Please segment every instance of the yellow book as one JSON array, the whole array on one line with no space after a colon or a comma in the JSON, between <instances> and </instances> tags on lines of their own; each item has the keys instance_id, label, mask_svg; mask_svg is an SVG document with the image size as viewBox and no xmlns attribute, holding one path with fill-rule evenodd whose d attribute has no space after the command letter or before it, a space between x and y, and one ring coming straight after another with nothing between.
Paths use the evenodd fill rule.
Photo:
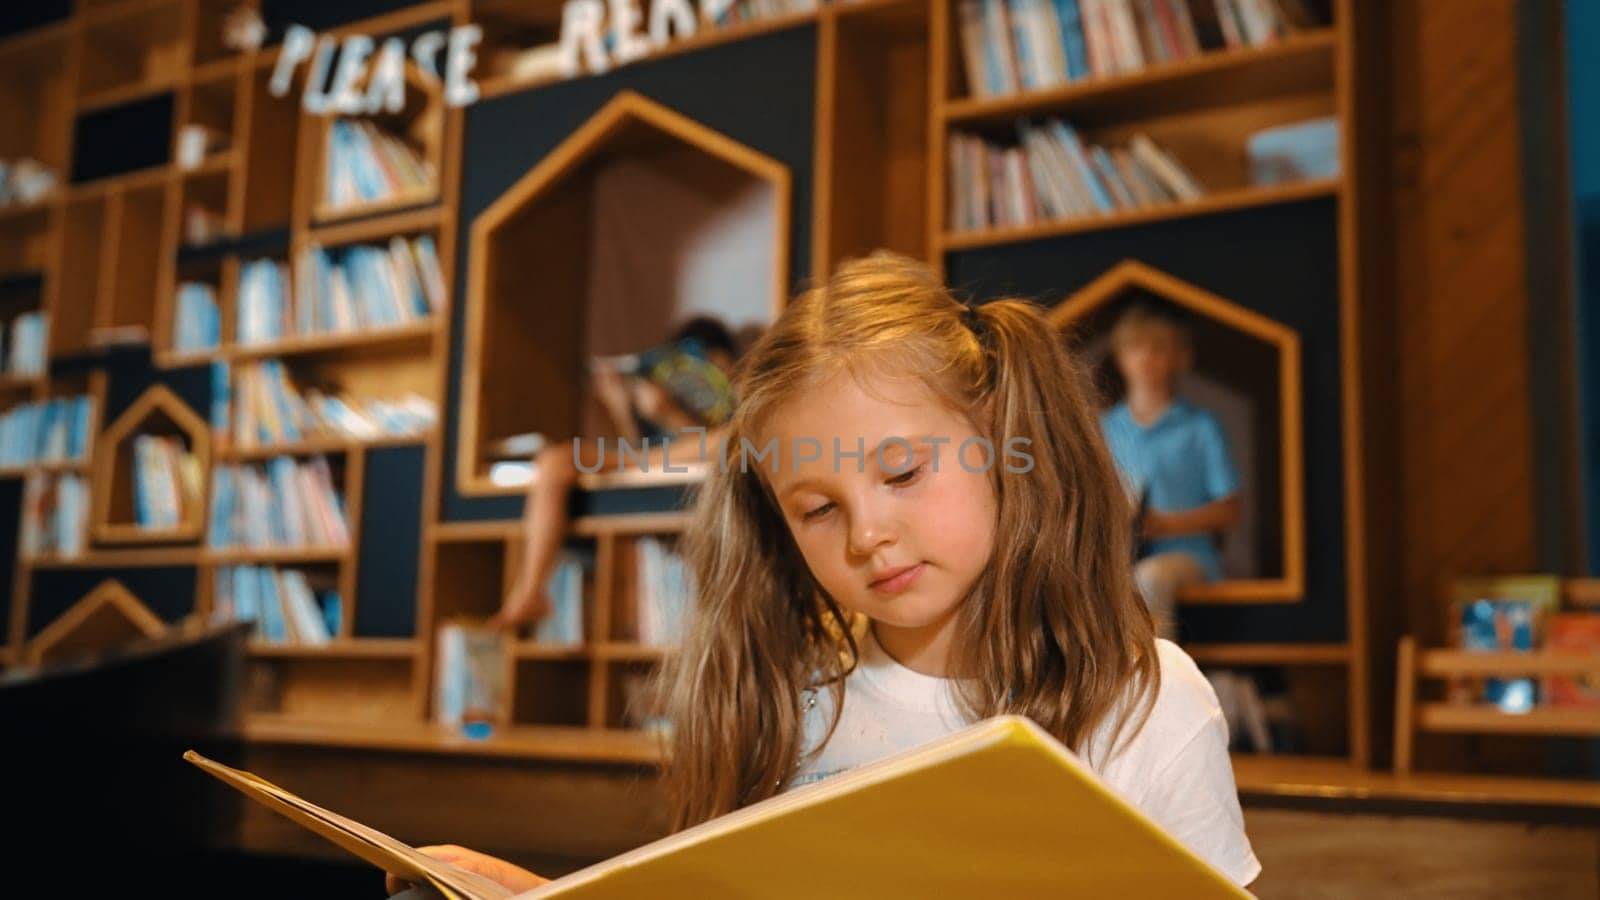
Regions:
<instances>
[{"instance_id":1,"label":"yellow book","mask_svg":"<svg viewBox=\"0 0 1600 900\"><path fill-rule=\"evenodd\" d=\"M1009 897L1230 898L1250 896L1102 783L1085 764L1029 719L1009 716L990 719L889 758L783 794L655 842L517 896L519 900L704 900L708 898L920 900L931 897Z\"/></svg>"}]
</instances>

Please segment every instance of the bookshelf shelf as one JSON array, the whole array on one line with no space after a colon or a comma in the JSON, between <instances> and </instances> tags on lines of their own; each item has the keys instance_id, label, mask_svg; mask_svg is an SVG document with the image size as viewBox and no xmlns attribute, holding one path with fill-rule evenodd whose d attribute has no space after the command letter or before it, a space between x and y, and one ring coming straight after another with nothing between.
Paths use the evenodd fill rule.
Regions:
<instances>
[{"instance_id":1,"label":"bookshelf shelf","mask_svg":"<svg viewBox=\"0 0 1600 900\"><path fill-rule=\"evenodd\" d=\"M234 345L226 350L226 356L235 361L255 360L271 357L287 357L335 354L345 357L355 354L396 354L426 350L437 332L437 323L431 319L395 327L355 332L321 334L256 345Z\"/></svg>"},{"instance_id":2,"label":"bookshelf shelf","mask_svg":"<svg viewBox=\"0 0 1600 900\"><path fill-rule=\"evenodd\" d=\"M596 659L618 662L658 662L664 659L670 650L668 647L627 642L604 642L594 645L593 654Z\"/></svg>"},{"instance_id":3,"label":"bookshelf shelf","mask_svg":"<svg viewBox=\"0 0 1600 900\"><path fill-rule=\"evenodd\" d=\"M101 549L91 550L75 556L64 556L53 554L26 557L29 566L35 569L95 569L189 567L198 565L201 559L201 552L194 547L164 548L150 548L114 550Z\"/></svg>"},{"instance_id":4,"label":"bookshelf shelf","mask_svg":"<svg viewBox=\"0 0 1600 900\"><path fill-rule=\"evenodd\" d=\"M352 638L338 640L325 644L270 643L259 641L248 643L247 650L251 656L264 658L360 659L369 658L398 659L408 658L418 653L419 643L413 639Z\"/></svg>"},{"instance_id":5,"label":"bookshelf shelf","mask_svg":"<svg viewBox=\"0 0 1600 900\"><path fill-rule=\"evenodd\" d=\"M262 446L232 446L223 448L216 453L218 460L233 461L248 461L261 460L284 456L330 455L366 450L419 445L427 443L431 439L431 434L407 434L364 440L355 440L339 437L315 438L293 443Z\"/></svg>"},{"instance_id":6,"label":"bookshelf shelf","mask_svg":"<svg viewBox=\"0 0 1600 900\"><path fill-rule=\"evenodd\" d=\"M173 90L179 84L176 80L169 77L121 85L96 92L80 99L78 109L80 113L94 112L131 103Z\"/></svg>"},{"instance_id":7,"label":"bookshelf shelf","mask_svg":"<svg viewBox=\"0 0 1600 900\"><path fill-rule=\"evenodd\" d=\"M230 172L239 159L236 150L229 149L208 155L199 165L188 169L180 169L180 175L185 181L209 176L213 176Z\"/></svg>"},{"instance_id":8,"label":"bookshelf shelf","mask_svg":"<svg viewBox=\"0 0 1600 900\"><path fill-rule=\"evenodd\" d=\"M413 207L436 204L439 198L437 188L404 192L383 200L342 206L333 206L318 203L314 213L318 229L324 229L336 226L354 224L361 220L408 210Z\"/></svg>"},{"instance_id":9,"label":"bookshelf shelf","mask_svg":"<svg viewBox=\"0 0 1600 900\"><path fill-rule=\"evenodd\" d=\"M21 393L26 393L34 391L46 380L44 376L28 376L0 375L0 397Z\"/></svg>"},{"instance_id":10,"label":"bookshelf shelf","mask_svg":"<svg viewBox=\"0 0 1600 900\"><path fill-rule=\"evenodd\" d=\"M513 657L520 660L586 660L592 653L586 645L562 645L525 641L516 643L512 652Z\"/></svg>"},{"instance_id":11,"label":"bookshelf shelf","mask_svg":"<svg viewBox=\"0 0 1600 900\"><path fill-rule=\"evenodd\" d=\"M286 565L337 562L344 561L353 555L353 549L346 547L260 547L256 548L211 548L204 555L206 562L216 565L247 564L282 564Z\"/></svg>"},{"instance_id":12,"label":"bookshelf shelf","mask_svg":"<svg viewBox=\"0 0 1600 900\"><path fill-rule=\"evenodd\" d=\"M1547 736L1570 736L1593 737L1600 736L1600 710L1589 708L1537 708L1521 713L1508 713L1491 706L1444 703L1422 704L1418 710L1418 727L1424 731Z\"/></svg>"},{"instance_id":13,"label":"bookshelf shelf","mask_svg":"<svg viewBox=\"0 0 1600 900\"><path fill-rule=\"evenodd\" d=\"M949 252L991 247L1187 218L1226 213L1317 198L1337 196L1341 186L1340 179L1320 179L1295 184L1248 188L1215 192L1190 203L1177 203L1092 217L1057 220L1023 227L989 229L967 232L944 232L940 241L943 250Z\"/></svg>"},{"instance_id":14,"label":"bookshelf shelf","mask_svg":"<svg viewBox=\"0 0 1600 900\"><path fill-rule=\"evenodd\" d=\"M44 225L51 211L55 208L60 191L58 189L51 194L28 203L10 203L0 204L0 226L16 227L25 224Z\"/></svg>"},{"instance_id":15,"label":"bookshelf shelf","mask_svg":"<svg viewBox=\"0 0 1600 900\"><path fill-rule=\"evenodd\" d=\"M1118 76L1075 81L1059 87L995 97L974 97L949 100L942 110L947 124L971 127L1008 125L1017 118L1052 114L1069 114L1094 119L1132 115L1143 119L1175 111L1255 101L1271 96L1332 90L1336 38L1332 27L1296 35L1266 47L1219 51Z\"/></svg>"},{"instance_id":16,"label":"bookshelf shelf","mask_svg":"<svg viewBox=\"0 0 1600 900\"><path fill-rule=\"evenodd\" d=\"M308 229L307 236L308 241L327 247L366 242L389 238L395 236L436 230L444 220L444 211L442 207L435 205L427 208L380 215L355 221L342 221L330 224L321 224Z\"/></svg>"},{"instance_id":17,"label":"bookshelf shelf","mask_svg":"<svg viewBox=\"0 0 1600 900\"><path fill-rule=\"evenodd\" d=\"M1193 644L1185 646L1185 650L1198 663L1206 665L1277 665L1300 666L1344 666L1351 660L1351 649L1349 644Z\"/></svg>"},{"instance_id":18,"label":"bookshelf shelf","mask_svg":"<svg viewBox=\"0 0 1600 900\"><path fill-rule=\"evenodd\" d=\"M1440 649L1421 651L1418 660L1418 671L1424 676L1495 676L1510 677L1519 676L1576 675L1600 673L1600 657L1590 654L1535 652L1494 652Z\"/></svg>"},{"instance_id":19,"label":"bookshelf shelf","mask_svg":"<svg viewBox=\"0 0 1600 900\"><path fill-rule=\"evenodd\" d=\"M368 723L259 713L245 718L240 736L253 743L283 745L326 746L519 759L543 759L581 761L589 763L654 766L662 760L661 741L643 732L575 726L517 726L498 728L489 739L471 740L448 728L424 723Z\"/></svg>"},{"instance_id":20,"label":"bookshelf shelf","mask_svg":"<svg viewBox=\"0 0 1600 900\"><path fill-rule=\"evenodd\" d=\"M190 71L187 83L192 85L222 81L238 77L244 57L233 56L214 60L197 65Z\"/></svg>"}]
</instances>

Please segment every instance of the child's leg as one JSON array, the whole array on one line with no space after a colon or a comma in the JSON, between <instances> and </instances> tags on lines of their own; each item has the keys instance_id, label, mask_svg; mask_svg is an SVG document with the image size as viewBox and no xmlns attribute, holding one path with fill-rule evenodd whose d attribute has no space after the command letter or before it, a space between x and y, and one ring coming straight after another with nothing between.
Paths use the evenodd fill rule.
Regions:
<instances>
[{"instance_id":1,"label":"child's leg","mask_svg":"<svg viewBox=\"0 0 1600 900\"><path fill-rule=\"evenodd\" d=\"M523 522L523 549L521 563L512 589L495 618L496 623L505 626L518 626L539 621L550 612L551 605L546 590L546 584L564 538L568 495L578 475L571 442L562 442L543 447L535 458L535 476L527 492Z\"/></svg>"},{"instance_id":2,"label":"child's leg","mask_svg":"<svg viewBox=\"0 0 1600 900\"><path fill-rule=\"evenodd\" d=\"M1205 572L1198 559L1188 553L1167 552L1140 559L1134 566L1135 579L1155 621L1158 637L1176 639L1175 607L1177 594L1183 586L1205 582Z\"/></svg>"}]
</instances>

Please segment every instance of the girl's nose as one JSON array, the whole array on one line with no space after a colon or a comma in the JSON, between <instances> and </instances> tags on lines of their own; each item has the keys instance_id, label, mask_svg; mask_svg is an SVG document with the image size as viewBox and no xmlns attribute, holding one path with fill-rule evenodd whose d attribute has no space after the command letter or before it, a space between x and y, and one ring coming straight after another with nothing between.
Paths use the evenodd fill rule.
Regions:
<instances>
[{"instance_id":1,"label":"girl's nose","mask_svg":"<svg viewBox=\"0 0 1600 900\"><path fill-rule=\"evenodd\" d=\"M851 518L849 538L851 552L855 555L863 557L869 556L881 546L893 544L897 537L897 529L887 511L874 504L868 503L858 506Z\"/></svg>"}]
</instances>

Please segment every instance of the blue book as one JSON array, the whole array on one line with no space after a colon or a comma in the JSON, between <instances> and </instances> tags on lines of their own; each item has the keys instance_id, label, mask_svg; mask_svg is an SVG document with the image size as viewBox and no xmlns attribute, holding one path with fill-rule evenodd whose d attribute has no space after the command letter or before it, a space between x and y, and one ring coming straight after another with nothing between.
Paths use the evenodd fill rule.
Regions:
<instances>
[{"instance_id":1,"label":"blue book","mask_svg":"<svg viewBox=\"0 0 1600 900\"><path fill-rule=\"evenodd\" d=\"M341 634L342 614L342 599L339 591L334 590L325 592L320 605L329 634L336 638Z\"/></svg>"},{"instance_id":2,"label":"blue book","mask_svg":"<svg viewBox=\"0 0 1600 900\"><path fill-rule=\"evenodd\" d=\"M1110 211L1115 209L1115 204L1106 188L1085 156L1082 145L1074 129L1061 119L1051 119L1048 124L1059 141L1090 190L1096 205L1101 211Z\"/></svg>"},{"instance_id":3,"label":"blue book","mask_svg":"<svg viewBox=\"0 0 1600 900\"><path fill-rule=\"evenodd\" d=\"M1090 73L1087 50L1078 0L1053 0L1056 8L1063 50L1067 63L1068 79L1077 79L1085 77Z\"/></svg>"},{"instance_id":4,"label":"blue book","mask_svg":"<svg viewBox=\"0 0 1600 900\"><path fill-rule=\"evenodd\" d=\"M1016 54L1018 75L1023 89L1035 89L1043 86L1036 76L1037 59L1043 48L1033 47L1027 25L1029 17L1028 4L1030 0L1006 0L1012 39Z\"/></svg>"},{"instance_id":5,"label":"blue book","mask_svg":"<svg viewBox=\"0 0 1600 900\"><path fill-rule=\"evenodd\" d=\"M286 643L289 636L276 574L271 567L263 566L256 568L260 586L261 618L265 626L265 639L272 643Z\"/></svg>"}]
</instances>

